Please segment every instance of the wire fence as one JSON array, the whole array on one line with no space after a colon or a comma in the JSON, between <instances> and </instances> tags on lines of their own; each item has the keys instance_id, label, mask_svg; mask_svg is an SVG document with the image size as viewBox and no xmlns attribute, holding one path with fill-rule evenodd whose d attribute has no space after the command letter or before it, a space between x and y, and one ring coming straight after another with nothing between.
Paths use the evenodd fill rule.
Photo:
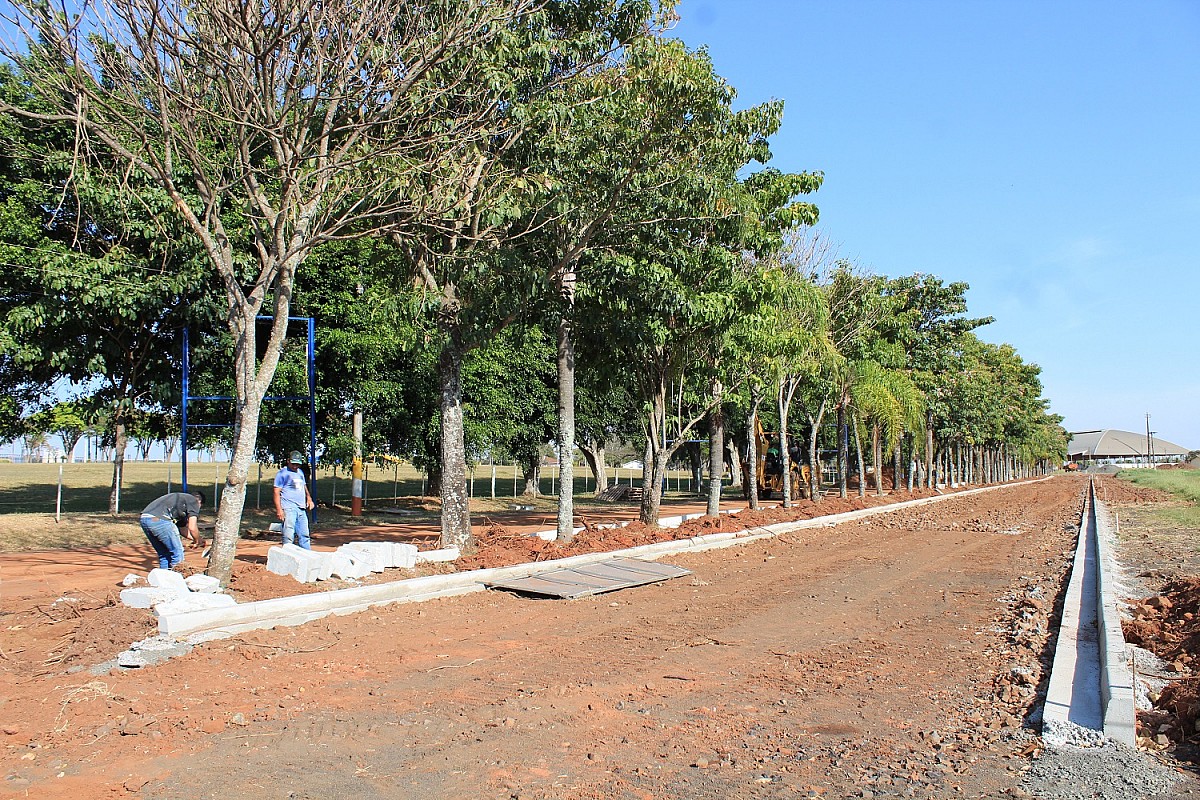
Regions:
<instances>
[{"instance_id":1,"label":"wire fence","mask_svg":"<svg viewBox=\"0 0 1200 800\"><path fill-rule=\"evenodd\" d=\"M111 462L68 463L0 463L0 514L36 513L64 514L105 513L109 510L115 470ZM179 462L127 461L123 464L117 510L122 513L138 512L161 494L182 490ZM431 488L427 476L407 464L366 463L363 487L364 502L373 507L387 507L408 498L428 496ZM521 467L514 464L478 465L468 471L468 494L474 498L516 499L523 496L527 485ZM204 491L209 509L219 505L221 489L228 470L227 461L188 462L189 487ZM350 505L352 492L351 472L345 467L322 467L317 470L316 497L323 504ZM273 464L253 464L247 482L246 508L270 510L273 505L273 483L279 467ZM674 469L667 474L667 493L690 494L697 490L691 472ZM641 466L609 467L608 484L642 485ZM552 497L558 493L559 469L554 465L541 467L538 494ZM575 466L575 495L582 497L597 490L595 478L586 466Z\"/></svg>"}]
</instances>

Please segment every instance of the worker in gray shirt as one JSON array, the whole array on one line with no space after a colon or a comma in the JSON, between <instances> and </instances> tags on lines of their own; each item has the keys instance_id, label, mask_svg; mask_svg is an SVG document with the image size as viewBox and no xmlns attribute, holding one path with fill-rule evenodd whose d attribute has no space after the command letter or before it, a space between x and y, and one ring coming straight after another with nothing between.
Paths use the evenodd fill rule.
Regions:
<instances>
[{"instance_id":1,"label":"worker in gray shirt","mask_svg":"<svg viewBox=\"0 0 1200 800\"><path fill-rule=\"evenodd\" d=\"M139 522L144 533L157 554L160 568L169 569L185 561L185 553L179 525L184 525L188 537L196 549L202 546L197 525L197 518L205 499L204 494L197 489L189 493L169 493L154 500L141 513Z\"/></svg>"}]
</instances>

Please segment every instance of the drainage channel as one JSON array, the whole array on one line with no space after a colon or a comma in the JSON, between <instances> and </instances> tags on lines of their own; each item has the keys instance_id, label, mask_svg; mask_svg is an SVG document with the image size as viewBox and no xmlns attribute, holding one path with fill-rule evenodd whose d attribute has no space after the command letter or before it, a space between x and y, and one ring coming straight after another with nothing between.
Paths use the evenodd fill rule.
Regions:
<instances>
[{"instance_id":1,"label":"drainage channel","mask_svg":"<svg viewBox=\"0 0 1200 800\"><path fill-rule=\"evenodd\" d=\"M1043 737L1049 747L1080 746L1099 746L1109 739L1135 748L1136 736L1133 684L1114 591L1113 563L1110 552L1114 529L1108 510L1096 498L1094 484L1090 483L1085 499L1076 550L1066 595L1043 716Z\"/></svg>"}]
</instances>

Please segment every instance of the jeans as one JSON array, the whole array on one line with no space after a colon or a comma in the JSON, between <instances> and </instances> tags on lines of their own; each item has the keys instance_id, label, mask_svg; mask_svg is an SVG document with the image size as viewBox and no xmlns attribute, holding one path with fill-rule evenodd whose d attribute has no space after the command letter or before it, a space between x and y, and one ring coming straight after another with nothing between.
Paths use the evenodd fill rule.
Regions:
<instances>
[{"instance_id":1,"label":"jeans","mask_svg":"<svg viewBox=\"0 0 1200 800\"><path fill-rule=\"evenodd\" d=\"M284 502L283 507L284 515L282 541L286 545L295 542L301 548L311 550L309 527L309 521L306 510Z\"/></svg>"},{"instance_id":2,"label":"jeans","mask_svg":"<svg viewBox=\"0 0 1200 800\"><path fill-rule=\"evenodd\" d=\"M185 558L184 546L178 529L174 521L143 515L139 520L141 527L158 556L159 568L168 569L183 562Z\"/></svg>"}]
</instances>

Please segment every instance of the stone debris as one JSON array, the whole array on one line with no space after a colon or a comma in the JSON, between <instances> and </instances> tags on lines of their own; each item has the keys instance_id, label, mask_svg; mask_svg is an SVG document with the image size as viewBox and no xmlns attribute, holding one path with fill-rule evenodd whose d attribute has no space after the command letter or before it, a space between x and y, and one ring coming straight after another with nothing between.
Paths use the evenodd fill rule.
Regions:
<instances>
[{"instance_id":1,"label":"stone debris","mask_svg":"<svg viewBox=\"0 0 1200 800\"><path fill-rule=\"evenodd\" d=\"M186 578L185 583L192 592L199 593L216 593L220 591L220 582L217 578L201 573L196 573Z\"/></svg>"},{"instance_id":2,"label":"stone debris","mask_svg":"<svg viewBox=\"0 0 1200 800\"><path fill-rule=\"evenodd\" d=\"M171 637L161 634L132 644L129 649L119 654L116 659L116 666L127 668L140 668L161 663L171 658L189 653L193 647L191 643L177 641ZM100 666L108 668L110 664Z\"/></svg>"},{"instance_id":3,"label":"stone debris","mask_svg":"<svg viewBox=\"0 0 1200 800\"><path fill-rule=\"evenodd\" d=\"M133 587L142 581L142 578L135 574L131 573L126 575L124 579L121 581L121 585L128 587Z\"/></svg>"},{"instance_id":4,"label":"stone debris","mask_svg":"<svg viewBox=\"0 0 1200 800\"><path fill-rule=\"evenodd\" d=\"M161 569L153 569L147 579L150 585L146 587L138 586L122 590L120 594L121 603L130 608L153 608L159 617L169 614L185 613L191 611L227 607L237 604L233 597L222 593L219 579L202 574L196 574L185 578L177 572Z\"/></svg>"}]
</instances>

